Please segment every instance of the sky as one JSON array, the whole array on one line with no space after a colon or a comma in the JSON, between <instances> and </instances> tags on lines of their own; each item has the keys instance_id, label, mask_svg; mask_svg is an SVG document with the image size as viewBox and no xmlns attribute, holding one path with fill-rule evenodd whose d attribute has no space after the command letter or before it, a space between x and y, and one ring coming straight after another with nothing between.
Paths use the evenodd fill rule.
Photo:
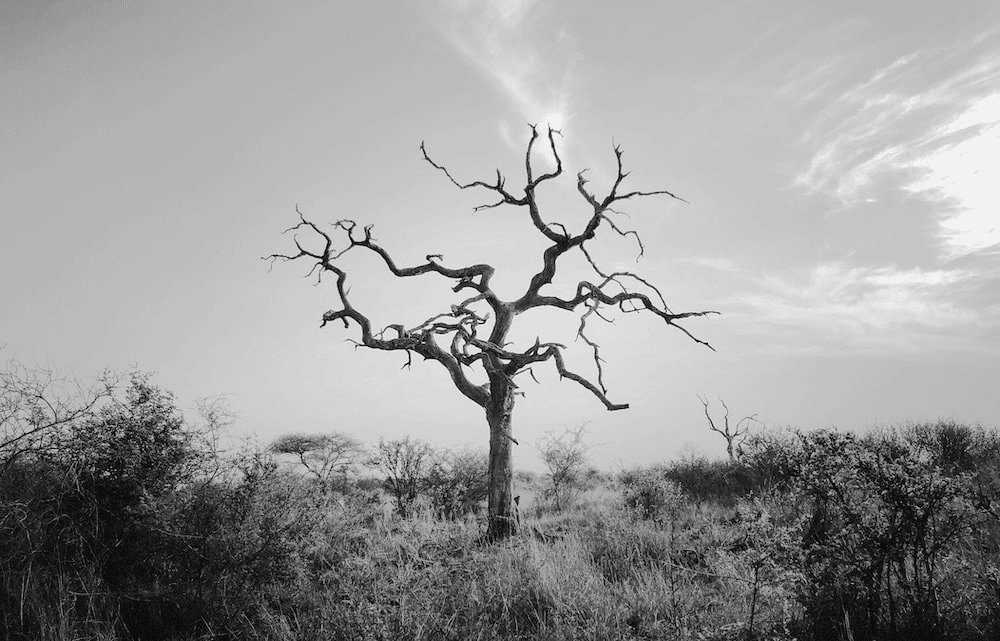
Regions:
<instances>
[{"instance_id":1,"label":"sky","mask_svg":"<svg viewBox=\"0 0 1000 641\"><path fill-rule=\"evenodd\" d=\"M723 455L724 441L708 430L699 393L719 419L723 399L736 419L753 413L768 427L856 429L943 419L1000 427L1000 4L993 2L802 2L775 0L606 3L589 0L435 0L403 2L127 2L8 0L0 4L0 357L87 379L105 367L145 369L190 413L198 398L223 395L238 418L232 430L265 443L289 432L348 432L367 442L413 434L441 447L485 446L489 435L482 410L457 392L438 364L353 347L357 332L318 322L337 301L331 282L316 284L303 263L270 264L260 257L294 251L288 228L297 222L295 207L320 225L346 218L374 226L374 236L401 264L417 264L436 252L448 266L487 262L497 267L497 294L514 299L540 265L544 242L521 209L501 207L473 213L491 194L457 189L421 157L420 143L461 182L506 175L508 189L522 189L529 122L556 127L566 174L538 195L545 218L580 227L588 206L574 189L576 172L587 168L592 189L606 192L615 176L614 144L623 146L628 189L672 191L687 202L654 197L625 202L619 224L642 235L642 257L632 239L604 233L592 242L601 265L634 271L659 286L672 310L721 312L684 325L714 352L650 316L626 315L593 330L603 349L608 396L631 409L610 413L587 391L543 367L523 385L514 418L515 466L536 469L539 437L585 424L594 464L611 470L693 454ZM353 303L378 325L415 324L455 301L442 278L392 280L376 260L347 260ZM567 366L594 376L589 351L574 336L577 320L565 313L520 316L513 336L525 347L537 337L567 343ZM549 293L566 295L587 273L569 260Z\"/></svg>"}]
</instances>

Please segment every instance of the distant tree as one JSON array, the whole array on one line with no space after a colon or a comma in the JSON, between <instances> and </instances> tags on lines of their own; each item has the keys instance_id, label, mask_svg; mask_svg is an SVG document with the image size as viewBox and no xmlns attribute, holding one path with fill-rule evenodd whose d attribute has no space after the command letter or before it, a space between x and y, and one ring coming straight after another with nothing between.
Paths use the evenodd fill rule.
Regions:
<instances>
[{"instance_id":1,"label":"distant tree","mask_svg":"<svg viewBox=\"0 0 1000 641\"><path fill-rule=\"evenodd\" d=\"M730 426L729 418L730 414L729 408L720 397L719 400L725 410L722 426L717 426L710 413L708 400L699 394L698 397L703 405L705 414L710 430L720 434L726 441L726 451L730 461L736 461L738 447L746 437L753 423L763 424L756 418L756 414L741 418L734 426Z\"/></svg>"},{"instance_id":2,"label":"distant tree","mask_svg":"<svg viewBox=\"0 0 1000 641\"><path fill-rule=\"evenodd\" d=\"M543 486L542 497L552 502L552 506L558 511L568 508L586 488L590 479L589 454L590 447L585 441L585 425L574 429L567 429L561 434L547 433L536 442L536 447L541 456L545 469L542 475Z\"/></svg>"},{"instance_id":3,"label":"distant tree","mask_svg":"<svg viewBox=\"0 0 1000 641\"><path fill-rule=\"evenodd\" d=\"M533 125L525 156L526 183L520 194L509 190L499 169L494 181L457 182L448 169L432 160L421 143L423 158L459 189L482 189L493 193L497 201L477 207L476 211L505 205L522 209L547 244L541 255L541 266L515 300L503 300L490 285L496 268L483 263L457 267L444 266L443 256L429 252L423 265L399 266L387 250L374 240L371 225L360 226L352 220L338 219L330 232L298 212L299 222L286 231L305 232L311 240L294 237L294 254L273 254L267 259L289 261L303 259L313 264L308 274L333 275L337 294L336 306L323 314L322 324L339 321L348 329L353 321L361 333L355 345L379 350L406 352L408 366L414 354L443 365L459 392L484 410L490 431L490 481L488 538L503 538L518 530L513 498L512 421L518 375L530 371L532 366L551 362L561 378L575 382L597 398L609 410L627 409L628 404L611 402L604 384L600 345L587 335L587 323L595 318L611 322L607 312L615 308L624 313L649 312L702 345L709 346L677 322L685 319L717 313L712 311L673 312L652 282L630 271L604 269L593 256L590 243L602 229L621 236L635 238L640 256L644 248L636 231L622 229L613 217L622 215L617 207L626 200L662 195L681 200L669 191L620 191L626 176L620 146L613 147L618 170L607 193L601 198L588 188L584 170L577 173L576 186L587 211L579 230L571 231L568 224L543 220L537 193L540 186L561 176L564 168L554 138L561 133L549 127L547 139L555 169L538 173L532 153L540 135ZM373 253L395 277L406 278L432 273L453 282L452 291L463 296L445 310L416 325L391 324L380 330L373 327L369 316L352 305L342 257L356 250ZM533 345L516 347L509 340L510 331L519 315L538 308L553 308L577 314L577 336L592 351L593 373L589 379L566 365L566 346L537 338ZM574 288L561 294L542 291L554 282L560 258L578 250L591 275L573 279ZM478 368L482 371L475 379L469 374Z\"/></svg>"},{"instance_id":4,"label":"distant tree","mask_svg":"<svg viewBox=\"0 0 1000 641\"><path fill-rule=\"evenodd\" d=\"M292 434L281 436L272 443L269 448L272 453L294 456L303 467L328 491L334 489L339 477L342 488L346 486L348 475L354 470L364 453L364 449L361 443L351 436L340 433L329 433L325 434Z\"/></svg>"},{"instance_id":5,"label":"distant tree","mask_svg":"<svg viewBox=\"0 0 1000 641\"><path fill-rule=\"evenodd\" d=\"M384 474L384 487L394 499L398 513L405 517L419 494L425 474L432 464L435 452L427 442L407 436L402 439L389 440L379 439L373 455L369 460L369 465Z\"/></svg>"}]
</instances>

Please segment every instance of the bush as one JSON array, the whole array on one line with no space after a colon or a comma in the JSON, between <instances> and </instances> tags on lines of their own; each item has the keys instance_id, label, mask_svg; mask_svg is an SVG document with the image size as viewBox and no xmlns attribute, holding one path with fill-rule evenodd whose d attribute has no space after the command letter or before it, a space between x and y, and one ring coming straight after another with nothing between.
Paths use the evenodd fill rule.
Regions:
<instances>
[{"instance_id":1,"label":"bush","mask_svg":"<svg viewBox=\"0 0 1000 641\"><path fill-rule=\"evenodd\" d=\"M666 466L659 465L649 468L638 468L623 472L618 479L622 486L623 502L625 507L635 512L640 518L661 521L672 518L681 505L687 500L680 486L668 477Z\"/></svg>"},{"instance_id":2,"label":"bush","mask_svg":"<svg viewBox=\"0 0 1000 641\"><path fill-rule=\"evenodd\" d=\"M434 449L425 441L408 437L392 440L379 439L373 455L368 461L368 465L380 471L384 476L383 487L395 500L397 512L405 518L420 492L427 472L433 463Z\"/></svg>"},{"instance_id":3,"label":"bush","mask_svg":"<svg viewBox=\"0 0 1000 641\"><path fill-rule=\"evenodd\" d=\"M945 577L963 552L954 545L982 524L988 514L976 504L974 488L969 473L949 473L934 454L915 442L887 432L860 439L848 434L825 431L802 436L794 488L809 510L810 517L802 536L810 587L802 597L816 638L830 638L820 631L842 629L860 639L904 636L913 639L940 639L948 627L957 623L951 602L955 596L944 592Z\"/></svg>"},{"instance_id":4,"label":"bush","mask_svg":"<svg viewBox=\"0 0 1000 641\"><path fill-rule=\"evenodd\" d=\"M265 605L282 602L282 594L290 593L303 586L308 579L309 565L302 553L309 545L325 518L327 503L323 489L280 467L267 453L247 448L235 462L240 478L226 483L206 483L192 488L179 499L180 505L171 522L172 528L187 540L174 550L175 572L168 575L179 588L179 596L198 605L217 628L237 628L258 620Z\"/></svg>"},{"instance_id":5,"label":"bush","mask_svg":"<svg viewBox=\"0 0 1000 641\"><path fill-rule=\"evenodd\" d=\"M109 634L121 610L141 595L162 592L172 572L177 541L167 522L167 508L178 489L193 478L199 457L170 394L150 384L147 376L134 374L123 394L109 388L107 401L102 407L74 414L70 420L52 424L44 446L20 451L18 457L6 460L4 483L0 484L0 559L4 566L0 586L0 604L4 612L19 612L16 618L2 618L2 637L14 639L46 637L51 629L69 630L81 635Z\"/></svg>"},{"instance_id":6,"label":"bush","mask_svg":"<svg viewBox=\"0 0 1000 641\"><path fill-rule=\"evenodd\" d=\"M594 475L589 468L589 446L585 441L585 430L583 426L575 429L567 429L560 435L548 433L536 442L536 448L541 456L545 469L541 477L541 496L557 512L569 508L590 485Z\"/></svg>"},{"instance_id":7,"label":"bush","mask_svg":"<svg viewBox=\"0 0 1000 641\"><path fill-rule=\"evenodd\" d=\"M167 392L151 384L147 376L134 374L124 392L113 391L101 407L77 414L26 449L19 439L17 454L4 462L0 487L0 639L120 638L184 638L211 630L250 639L265 628L272 611L307 578L308 568L302 553L323 517L323 496L315 486L281 470L267 455L251 450L229 465L208 459Z\"/></svg>"},{"instance_id":8,"label":"bush","mask_svg":"<svg viewBox=\"0 0 1000 641\"><path fill-rule=\"evenodd\" d=\"M469 514L479 514L481 503L488 497L488 455L480 450L441 451L436 456L421 484L422 490L427 496L436 514L441 518L454 519Z\"/></svg>"},{"instance_id":9,"label":"bush","mask_svg":"<svg viewBox=\"0 0 1000 641\"><path fill-rule=\"evenodd\" d=\"M773 431L751 434L741 443L739 460L750 473L755 493L766 494L774 491L785 492L790 491L792 482L798 472L798 455L801 443L801 433L792 429L785 429L780 431Z\"/></svg>"},{"instance_id":10,"label":"bush","mask_svg":"<svg viewBox=\"0 0 1000 641\"><path fill-rule=\"evenodd\" d=\"M712 460L702 457L691 457L669 464L664 470L664 475L679 486L685 494L698 503L708 502L732 508L742 499L746 497L758 487L757 480L751 469L745 464L739 461L723 460Z\"/></svg>"}]
</instances>

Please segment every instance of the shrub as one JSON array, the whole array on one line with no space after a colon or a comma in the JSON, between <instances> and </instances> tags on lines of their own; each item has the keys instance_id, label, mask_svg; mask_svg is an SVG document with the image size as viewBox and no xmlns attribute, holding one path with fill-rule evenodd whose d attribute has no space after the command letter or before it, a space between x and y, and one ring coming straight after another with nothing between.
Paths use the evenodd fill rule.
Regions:
<instances>
[{"instance_id":1,"label":"shrub","mask_svg":"<svg viewBox=\"0 0 1000 641\"><path fill-rule=\"evenodd\" d=\"M140 595L163 592L162 585L169 585L178 541L167 524L168 507L177 491L194 477L199 457L170 394L152 385L146 375L134 374L123 394L111 389L104 405L53 426L46 446L20 451L18 458L6 462L4 483L0 484L0 557L4 566L0 583L0 610L19 613L16 618L2 618L2 637L14 639L45 637L52 628L83 635L109 634L120 612Z\"/></svg>"},{"instance_id":2,"label":"shrub","mask_svg":"<svg viewBox=\"0 0 1000 641\"><path fill-rule=\"evenodd\" d=\"M664 468L664 475L679 486L685 494L698 503L709 502L732 508L743 498L749 495L757 486L756 480L750 468L742 462L726 460L712 460L702 457L691 457L670 464Z\"/></svg>"},{"instance_id":3,"label":"shrub","mask_svg":"<svg viewBox=\"0 0 1000 641\"><path fill-rule=\"evenodd\" d=\"M459 451L447 451L438 453L421 483L422 490L427 496L436 514L442 518L454 519L469 514L479 514L481 502L488 497L488 455L482 450L461 450Z\"/></svg>"},{"instance_id":4,"label":"shrub","mask_svg":"<svg viewBox=\"0 0 1000 641\"><path fill-rule=\"evenodd\" d=\"M791 490L791 484L799 470L798 456L801 450L801 433L792 429L777 430L751 434L741 443L739 459L749 472L752 479L753 488L756 493L765 494L775 491L786 492Z\"/></svg>"},{"instance_id":5,"label":"shrub","mask_svg":"<svg viewBox=\"0 0 1000 641\"><path fill-rule=\"evenodd\" d=\"M827 638L819 631L841 629L861 639L903 635L911 639L940 638L948 624L949 604L942 599L942 574L949 558L957 551L953 545L983 520L984 512L977 507L968 473L948 474L922 447L888 433L860 439L848 434L825 431L802 436L795 489L812 511L802 539L811 587L804 596L808 617L818 638Z\"/></svg>"},{"instance_id":6,"label":"shrub","mask_svg":"<svg viewBox=\"0 0 1000 641\"><path fill-rule=\"evenodd\" d=\"M408 437L392 440L379 439L373 455L368 461L368 465L382 472L384 476L383 487L394 499L398 513L404 517L408 515L410 508L419 495L425 476L433 461L434 451L426 441Z\"/></svg>"},{"instance_id":7,"label":"shrub","mask_svg":"<svg viewBox=\"0 0 1000 641\"><path fill-rule=\"evenodd\" d=\"M569 508L587 488L594 477L589 468L589 446L585 440L585 430L583 426L575 429L567 429L561 434L548 433L536 442L536 448L541 456L545 469L541 478L541 495L557 512Z\"/></svg>"},{"instance_id":8,"label":"shrub","mask_svg":"<svg viewBox=\"0 0 1000 641\"><path fill-rule=\"evenodd\" d=\"M302 555L325 518L326 500L321 488L282 468L266 453L246 448L235 462L240 478L224 483L206 483L191 488L179 501L179 507L170 525L182 538L174 550L174 572L161 577L172 579L182 597L198 604L205 612L204 616L220 629L242 630L243 626L259 621L265 604L280 603L283 594L292 592L308 580L309 561Z\"/></svg>"},{"instance_id":9,"label":"shrub","mask_svg":"<svg viewBox=\"0 0 1000 641\"><path fill-rule=\"evenodd\" d=\"M623 502L626 508L634 511L640 518L661 521L671 518L683 503L687 500L680 486L668 477L666 466L659 465L649 468L638 468L622 472L619 478L622 488Z\"/></svg>"}]
</instances>

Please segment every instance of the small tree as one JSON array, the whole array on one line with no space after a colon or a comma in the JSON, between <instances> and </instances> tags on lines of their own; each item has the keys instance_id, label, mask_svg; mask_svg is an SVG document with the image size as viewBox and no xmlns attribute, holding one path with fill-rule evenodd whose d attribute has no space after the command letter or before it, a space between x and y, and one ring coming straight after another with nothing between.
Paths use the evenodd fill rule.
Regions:
<instances>
[{"instance_id":1,"label":"small tree","mask_svg":"<svg viewBox=\"0 0 1000 641\"><path fill-rule=\"evenodd\" d=\"M705 416L708 421L710 430L720 434L726 441L726 449L729 460L735 462L737 458L737 448L746 437L752 424L761 422L756 418L756 414L744 417L731 427L729 420L729 408L721 398L718 398L725 411L722 427L716 425L710 413L708 400L699 394L698 397L703 405Z\"/></svg>"},{"instance_id":2,"label":"small tree","mask_svg":"<svg viewBox=\"0 0 1000 641\"><path fill-rule=\"evenodd\" d=\"M223 440L226 436L227 430L236 420L238 414L230 407L225 394L215 396L198 398L195 402L196 411L200 421L195 427L192 435L193 445L199 450L204 463L204 482L213 482L223 471L223 455L227 453L223 448Z\"/></svg>"},{"instance_id":3,"label":"small tree","mask_svg":"<svg viewBox=\"0 0 1000 641\"><path fill-rule=\"evenodd\" d=\"M398 513L405 518L408 514L410 507L418 495L426 472L432 463L434 451L429 444L424 441L407 437L402 439L390 440L379 439L374 454L368 464L385 474L384 487L394 499Z\"/></svg>"},{"instance_id":4,"label":"small tree","mask_svg":"<svg viewBox=\"0 0 1000 641\"><path fill-rule=\"evenodd\" d=\"M549 432L536 442L536 447L541 456L544 465L542 497L552 502L552 506L558 511L569 508L587 487L589 468L589 453L590 447L585 441L585 425L574 429L566 429L560 436Z\"/></svg>"},{"instance_id":5,"label":"small tree","mask_svg":"<svg viewBox=\"0 0 1000 641\"><path fill-rule=\"evenodd\" d=\"M617 208L626 200L659 195L682 200L667 190L620 191L626 176L620 146L613 147L618 172L603 198L590 190L584 170L577 173L576 188L586 205L583 225L573 232L568 224L544 221L536 193L544 184L560 177L564 168L554 138L561 133L549 127L546 140L555 168L538 173L533 153L540 132L532 125L524 161L527 182L519 194L508 189L499 169L494 181L457 182L448 169L432 160L421 143L422 157L459 189L482 189L493 193L497 201L479 206L476 210L508 206L521 209L547 244L541 255L541 265L516 299L504 300L494 290L491 283L496 268L482 263L458 267L444 266L442 255L429 253L423 265L399 266L388 251L374 240L371 225L360 226L352 220L337 220L329 232L297 211L300 221L286 231L305 232L312 242L295 237L293 254L273 254L267 259L284 261L303 260L313 263L310 272L335 278L336 306L322 315L322 324L340 322L348 329L353 322L361 333L355 345L377 350L406 352L408 366L414 353L443 367L460 393L483 409L490 432L490 481L488 538L507 537L518 530L513 497L512 420L517 385L514 379L534 366L551 363L561 378L573 381L593 395L609 410L627 409L628 404L610 401L604 382L600 346L587 333L587 323L595 317L609 322L608 311L616 308L623 313L649 312L698 343L710 347L678 323L685 319L719 313L712 311L673 312L652 282L630 271L603 269L592 255L590 244L602 229L637 241L640 256L644 248L635 230L623 230L612 217L622 214ZM405 279L433 273L453 282L452 290L461 296L449 308L412 327L397 323L375 330L369 317L350 302L346 271L339 262L345 255L357 251L374 253L394 276ZM540 308L553 308L577 314L577 337L590 348L594 366L590 378L567 367L565 345L537 338L532 346L513 347L508 337L516 319L525 312ZM593 273L575 280L573 290L559 294L543 291L552 284L562 257L578 250Z\"/></svg>"},{"instance_id":6,"label":"small tree","mask_svg":"<svg viewBox=\"0 0 1000 641\"><path fill-rule=\"evenodd\" d=\"M354 437L341 433L327 434L291 434L280 437L271 444L269 448L272 453L294 456L305 469L327 491L334 490L339 476L340 488L346 488L348 476L355 468L364 451L363 446Z\"/></svg>"}]
</instances>

